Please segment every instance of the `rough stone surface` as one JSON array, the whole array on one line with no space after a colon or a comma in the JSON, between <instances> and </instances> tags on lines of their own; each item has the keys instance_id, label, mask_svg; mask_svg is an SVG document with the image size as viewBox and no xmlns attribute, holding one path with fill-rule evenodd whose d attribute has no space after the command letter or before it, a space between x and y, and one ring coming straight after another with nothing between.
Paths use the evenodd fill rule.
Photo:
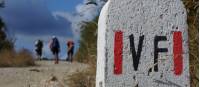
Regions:
<instances>
[{"instance_id":1,"label":"rough stone surface","mask_svg":"<svg viewBox=\"0 0 200 87\"><path fill-rule=\"evenodd\" d=\"M98 52L97 57L98 57L97 60L97 68L96 83L96 87L104 87L105 83L105 59L106 59L105 56L105 44L106 40L105 42L106 37L105 39L106 27L106 21L108 13L108 6L110 1L108 1L104 6L102 9L101 13L100 14L98 25L98 36L97 45L98 43L97 52Z\"/></svg>"},{"instance_id":2,"label":"rough stone surface","mask_svg":"<svg viewBox=\"0 0 200 87\"><path fill-rule=\"evenodd\" d=\"M189 58L187 22L186 23L187 16L186 11L183 4L180 0L109 0L109 4L104 7L101 13L99 22L98 41L98 48L97 71L97 81L96 86L99 87L190 87L189 80ZM183 58L183 71L180 75L176 75L174 70L173 47L173 33L177 31L182 32L182 44L183 50L182 54ZM116 75L114 73L114 37L116 31L123 31L123 45L122 74ZM134 41L136 52L137 52L139 40L139 36L144 35L144 39L142 47L141 56L139 62L138 69L136 72L133 67L133 62L132 53L130 49L130 42L129 37L132 33L134 36ZM168 37L166 41L159 41L158 46L160 48L167 48L168 52L158 53L158 72L154 72L153 68L154 64L154 42L155 36L164 36ZM152 68L152 72L148 72L150 68ZM100 18L104 18L103 20Z\"/></svg>"}]
</instances>

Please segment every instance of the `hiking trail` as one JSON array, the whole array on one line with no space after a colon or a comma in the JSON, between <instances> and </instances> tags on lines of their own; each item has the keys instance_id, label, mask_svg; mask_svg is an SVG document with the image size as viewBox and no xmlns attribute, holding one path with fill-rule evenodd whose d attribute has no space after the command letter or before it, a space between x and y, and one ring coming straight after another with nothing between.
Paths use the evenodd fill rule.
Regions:
<instances>
[{"instance_id":1,"label":"hiking trail","mask_svg":"<svg viewBox=\"0 0 200 87\"><path fill-rule=\"evenodd\" d=\"M14 67L4 68L0 68L0 86L3 87L46 87L44 86L43 86L45 81L49 80L53 76L57 77L58 81L63 85L65 85L62 87L70 87L68 86L67 85L67 81L66 83L67 76L73 74L73 72L81 71L87 68L87 65L85 64L74 62L72 63L64 61L60 61L59 64L54 64L54 61L36 61L37 66L29 67ZM56 86L49 86L52 87L58 87Z\"/></svg>"}]
</instances>

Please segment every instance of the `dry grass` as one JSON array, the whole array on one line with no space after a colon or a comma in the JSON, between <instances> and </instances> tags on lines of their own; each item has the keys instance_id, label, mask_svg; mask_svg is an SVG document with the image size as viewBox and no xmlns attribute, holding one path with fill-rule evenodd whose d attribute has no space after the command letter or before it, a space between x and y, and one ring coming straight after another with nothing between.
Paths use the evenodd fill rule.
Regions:
<instances>
[{"instance_id":1,"label":"dry grass","mask_svg":"<svg viewBox=\"0 0 200 87\"><path fill-rule=\"evenodd\" d=\"M189 36L189 49L190 53L189 51L190 61L190 72L191 80L190 84L191 82L191 87L198 87L199 85L199 48L198 50L199 46L199 26L198 28L199 22L199 1L197 0L183 0L184 3L187 10L188 18L187 17L188 26L189 30L188 28Z\"/></svg>"},{"instance_id":2,"label":"dry grass","mask_svg":"<svg viewBox=\"0 0 200 87\"><path fill-rule=\"evenodd\" d=\"M93 57L88 58L90 59L86 61L82 61L83 63L87 63L89 66L90 67L83 71L77 71L71 75L69 75L65 78L69 78L65 80L68 80L66 81L69 86L72 87L95 87L96 77L95 79L96 75L96 58L93 58L95 57L97 56L95 56Z\"/></svg>"},{"instance_id":3,"label":"dry grass","mask_svg":"<svg viewBox=\"0 0 200 87\"><path fill-rule=\"evenodd\" d=\"M23 50L18 51L20 52L9 51L11 50L5 50L0 53L0 67L19 67L34 66L35 64L33 58L31 54L28 50L23 49Z\"/></svg>"},{"instance_id":4,"label":"dry grass","mask_svg":"<svg viewBox=\"0 0 200 87\"><path fill-rule=\"evenodd\" d=\"M69 79L68 78L66 82L68 82L67 84L71 87L95 87L95 83L96 79L95 80L96 74L96 67L97 45L97 36L96 32L97 30L97 26L98 16L97 18L92 21L94 22L85 22L85 25L82 26L83 30L81 32L80 48L79 48L77 53L75 55L75 61L76 61L88 64L89 66L89 68L84 71L77 71L77 72L72 74L72 75L67 76Z\"/></svg>"},{"instance_id":5,"label":"dry grass","mask_svg":"<svg viewBox=\"0 0 200 87\"><path fill-rule=\"evenodd\" d=\"M67 76L69 79L68 78L66 82L69 82L67 84L71 87L95 87L95 82L96 72L96 68L91 67L86 70L84 71L78 71L74 73L71 75Z\"/></svg>"}]
</instances>

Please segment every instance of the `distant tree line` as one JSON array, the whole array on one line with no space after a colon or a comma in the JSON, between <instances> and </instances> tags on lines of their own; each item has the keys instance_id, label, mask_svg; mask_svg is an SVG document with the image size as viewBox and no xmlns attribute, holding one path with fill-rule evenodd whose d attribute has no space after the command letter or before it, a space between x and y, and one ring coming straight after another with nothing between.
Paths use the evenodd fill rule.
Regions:
<instances>
[{"instance_id":1,"label":"distant tree line","mask_svg":"<svg viewBox=\"0 0 200 87\"><path fill-rule=\"evenodd\" d=\"M1 17L0 18L0 52L3 50L13 50L13 42L7 38L6 31L5 33L6 29L6 26ZM0 2L0 8L2 8L6 5L5 4L4 2Z\"/></svg>"}]
</instances>

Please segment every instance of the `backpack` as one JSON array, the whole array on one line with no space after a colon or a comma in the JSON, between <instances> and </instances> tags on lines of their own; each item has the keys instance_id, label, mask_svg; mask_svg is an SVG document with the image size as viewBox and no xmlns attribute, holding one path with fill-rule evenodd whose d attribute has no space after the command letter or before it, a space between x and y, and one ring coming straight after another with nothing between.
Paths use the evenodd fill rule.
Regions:
<instances>
[{"instance_id":1,"label":"backpack","mask_svg":"<svg viewBox=\"0 0 200 87\"><path fill-rule=\"evenodd\" d=\"M60 48L59 43L57 38L54 38L52 42L52 46L51 44L53 50L54 49L56 48L56 49Z\"/></svg>"},{"instance_id":2,"label":"backpack","mask_svg":"<svg viewBox=\"0 0 200 87\"><path fill-rule=\"evenodd\" d=\"M43 42L40 40L38 40L35 44L35 45L38 49L43 47Z\"/></svg>"}]
</instances>

